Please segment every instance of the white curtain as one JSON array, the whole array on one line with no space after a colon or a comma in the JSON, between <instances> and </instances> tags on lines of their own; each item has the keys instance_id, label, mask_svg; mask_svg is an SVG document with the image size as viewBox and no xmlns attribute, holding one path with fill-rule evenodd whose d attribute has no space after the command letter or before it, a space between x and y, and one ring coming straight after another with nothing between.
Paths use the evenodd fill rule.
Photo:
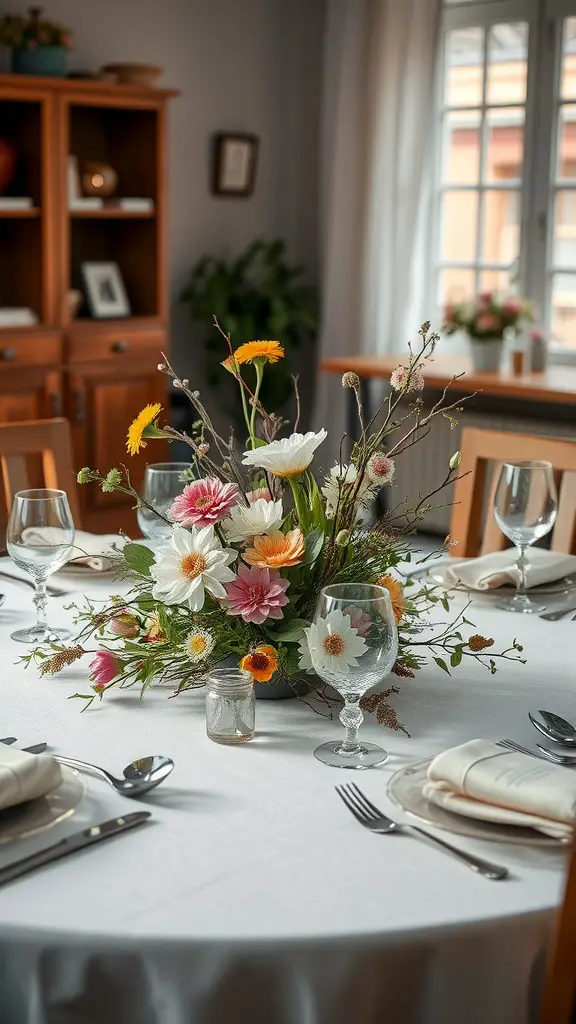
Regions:
<instances>
[{"instance_id":1,"label":"white curtain","mask_svg":"<svg viewBox=\"0 0 576 1024\"><path fill-rule=\"evenodd\" d=\"M415 336L421 315L423 208L422 200L433 151L434 89L441 0L327 0L327 27L325 44L322 161L322 273L323 319L319 358L356 353L374 354L405 349L408 338ZM339 378L319 373L314 421L331 429L333 455L344 427L344 403Z\"/></svg>"}]
</instances>

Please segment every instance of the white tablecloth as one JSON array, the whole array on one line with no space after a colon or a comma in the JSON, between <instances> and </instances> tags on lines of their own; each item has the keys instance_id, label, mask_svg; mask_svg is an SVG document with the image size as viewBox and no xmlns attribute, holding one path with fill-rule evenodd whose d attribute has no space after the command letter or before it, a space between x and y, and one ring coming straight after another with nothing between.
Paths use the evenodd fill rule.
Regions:
<instances>
[{"instance_id":1,"label":"white tablecloth","mask_svg":"<svg viewBox=\"0 0 576 1024\"><path fill-rule=\"evenodd\" d=\"M456 839L462 846L508 865L512 877L501 883L486 881L440 850L409 836L376 836L359 827L335 794L334 784L350 780L351 772L328 768L312 757L314 745L339 735L340 723L327 721L298 701L257 702L257 739L242 748L211 743L205 735L203 690L167 700L170 690L156 688L140 703L136 690L117 694L81 714L82 703L66 699L76 690L86 690L86 666L78 665L52 680L14 663L25 649L9 640L9 631L32 617L31 592L1 579L8 600L0 611L0 735L17 735L22 744L46 740L59 751L104 765L118 774L131 759L156 752L173 756L177 765L170 779L145 800L154 823L43 869L0 890L0 1021L5 1024L216 1024L249 1020L253 1024L528 1024L555 905L560 899L565 859L561 853ZM470 662L449 678L433 665L402 685L395 705L413 737L393 734L367 720L364 735L385 744L392 756L384 767L352 776L392 816L400 814L386 796L386 781L397 768L469 738L511 736L522 742L535 742L527 709L545 707L576 719L573 648L576 625L500 613L481 602L471 612L480 630L501 645L516 635L525 645L528 666L503 663L495 677ZM0 851L0 865L77 830L85 822L101 821L134 806L97 780L89 780L89 798L78 814L49 832ZM48 605L53 624L70 622L66 598L53 598ZM89 584L88 594L104 594L110 584Z\"/></svg>"}]
</instances>

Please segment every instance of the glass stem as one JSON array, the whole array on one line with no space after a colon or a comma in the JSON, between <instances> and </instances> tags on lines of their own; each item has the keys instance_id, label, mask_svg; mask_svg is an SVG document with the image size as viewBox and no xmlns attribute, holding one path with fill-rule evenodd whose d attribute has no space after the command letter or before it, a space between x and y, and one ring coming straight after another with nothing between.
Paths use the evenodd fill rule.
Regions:
<instances>
[{"instance_id":1,"label":"glass stem","mask_svg":"<svg viewBox=\"0 0 576 1024\"><path fill-rule=\"evenodd\" d=\"M526 545L518 545L518 553L517 566L519 574L519 581L517 587L517 597L525 598L527 596L526 591L526 574L528 563L526 556Z\"/></svg>"},{"instance_id":2,"label":"glass stem","mask_svg":"<svg viewBox=\"0 0 576 1024\"><path fill-rule=\"evenodd\" d=\"M360 748L358 740L358 730L364 718L363 713L358 705L359 697L354 700L346 700L345 705L339 716L341 722L346 730L346 735L339 752L349 754L356 754Z\"/></svg>"},{"instance_id":3,"label":"glass stem","mask_svg":"<svg viewBox=\"0 0 576 1024\"><path fill-rule=\"evenodd\" d=\"M46 619L47 595L46 586L46 580L37 580L33 599L37 613L37 620L36 625L38 629L48 630Z\"/></svg>"}]
</instances>

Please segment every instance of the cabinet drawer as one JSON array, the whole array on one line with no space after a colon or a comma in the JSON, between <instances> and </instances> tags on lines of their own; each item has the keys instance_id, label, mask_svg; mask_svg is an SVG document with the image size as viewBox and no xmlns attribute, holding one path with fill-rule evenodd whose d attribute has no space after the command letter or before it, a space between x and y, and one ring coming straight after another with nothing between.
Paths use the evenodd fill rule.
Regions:
<instances>
[{"instance_id":1,"label":"cabinet drawer","mask_svg":"<svg viewBox=\"0 0 576 1024\"><path fill-rule=\"evenodd\" d=\"M146 358L157 362L161 361L161 351L166 349L166 333L157 329L124 329L115 326L114 328L102 328L98 330L71 330L69 337L69 361L74 364L113 359L120 364L129 360Z\"/></svg>"},{"instance_id":2,"label":"cabinet drawer","mask_svg":"<svg viewBox=\"0 0 576 1024\"><path fill-rule=\"evenodd\" d=\"M60 335L56 333L17 335L8 330L0 332L0 373L5 369L14 369L25 366L51 366L60 364L62 360L62 343Z\"/></svg>"}]
</instances>

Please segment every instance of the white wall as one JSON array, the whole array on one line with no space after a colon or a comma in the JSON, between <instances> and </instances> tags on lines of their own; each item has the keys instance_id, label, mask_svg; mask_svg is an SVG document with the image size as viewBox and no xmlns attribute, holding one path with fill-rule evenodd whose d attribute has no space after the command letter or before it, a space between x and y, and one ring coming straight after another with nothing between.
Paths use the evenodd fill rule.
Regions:
<instances>
[{"instance_id":1,"label":"white wall","mask_svg":"<svg viewBox=\"0 0 576 1024\"><path fill-rule=\"evenodd\" d=\"M46 0L45 16L61 21L74 30L77 47L69 59L69 68L95 70L108 61L137 60L160 64L166 69L161 84L179 88L183 95L172 103L170 141L171 217L171 284L173 300L173 349L177 362L190 377L195 358L187 312L177 301L190 266L203 252L234 253L258 235L286 237L292 257L307 264L312 280L317 270L317 143L324 0ZM250 199L227 199L210 196L208 184L209 137L216 130L252 131L262 136L256 193ZM31 0L3 0L0 13L26 11Z\"/></svg>"}]
</instances>

